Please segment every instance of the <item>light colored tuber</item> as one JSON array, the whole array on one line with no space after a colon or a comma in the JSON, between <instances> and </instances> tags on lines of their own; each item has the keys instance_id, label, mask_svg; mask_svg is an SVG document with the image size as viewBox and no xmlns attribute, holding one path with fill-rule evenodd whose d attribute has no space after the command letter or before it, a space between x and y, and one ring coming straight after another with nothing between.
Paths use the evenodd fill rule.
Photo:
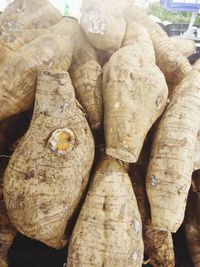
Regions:
<instances>
[{"instance_id":1,"label":"light colored tuber","mask_svg":"<svg viewBox=\"0 0 200 267\"><path fill-rule=\"evenodd\" d=\"M141 215L143 226L143 237L145 254L149 256L149 263L154 267L175 267L175 259L173 243L172 236L170 232L163 231L153 228L150 217L150 210L145 188L145 184L146 168L147 163L141 162L131 166L130 174L138 204L139 210Z\"/></svg>"},{"instance_id":2,"label":"light colored tuber","mask_svg":"<svg viewBox=\"0 0 200 267\"><path fill-rule=\"evenodd\" d=\"M159 67L165 75L167 81L172 83L176 85L190 72L191 68L189 62L185 56L177 50L175 48L173 43L167 35L167 33L155 22L146 14L145 10L136 5L132 0L119 1L109 0L100 1L96 0L84 0L82 4L82 9L86 12L90 9L94 8L102 12L101 17L106 16L106 14L111 15L118 18L124 18L126 22L132 22L134 21L140 24L146 28L152 40L154 47L156 55L156 62Z\"/></svg>"},{"instance_id":3,"label":"light colored tuber","mask_svg":"<svg viewBox=\"0 0 200 267\"><path fill-rule=\"evenodd\" d=\"M148 197L151 208L151 216L153 224L157 228L173 232L177 231L183 221L188 193L191 183L191 176L193 171L194 165L195 150L198 132L200 128L200 116L199 112L200 108L200 92L199 88L200 80L200 74L198 68L195 67L176 88L171 97L170 102L165 111L158 126L153 143L147 176L147 180L146 184Z\"/></svg>"},{"instance_id":4,"label":"light colored tuber","mask_svg":"<svg viewBox=\"0 0 200 267\"><path fill-rule=\"evenodd\" d=\"M7 6L7 7L2 13L0 17L0 34L4 35L5 34L9 34L13 32L17 31L21 29L40 28L47 28L57 23L61 20L62 16L58 9L53 6L50 1L46 0L15 0Z\"/></svg>"},{"instance_id":5,"label":"light colored tuber","mask_svg":"<svg viewBox=\"0 0 200 267\"><path fill-rule=\"evenodd\" d=\"M76 91L76 95L78 99L84 107L89 119L90 124L92 128L100 128L102 121L102 101L101 82L102 78L101 73L101 67L98 61L98 56L93 48L85 40L80 26L76 20L69 18L65 18L48 30L48 32L22 47L15 52L9 54L0 66L0 105L1 103L0 120L25 110L32 106L34 97L34 93L37 73L45 69L62 69L67 70L71 67L71 77Z\"/></svg>"},{"instance_id":6,"label":"light colored tuber","mask_svg":"<svg viewBox=\"0 0 200 267\"><path fill-rule=\"evenodd\" d=\"M89 266L97 267L101 266L108 267L141 267L143 259L142 225L136 201L129 177L122 163L113 158L106 156L99 164L93 177L92 183L72 234L68 250L68 258L67 267Z\"/></svg>"},{"instance_id":7,"label":"light colored tuber","mask_svg":"<svg viewBox=\"0 0 200 267\"><path fill-rule=\"evenodd\" d=\"M189 39L185 39L180 37L170 37L170 41L171 40L173 44L175 49L182 53L184 56L188 57L195 53L196 49L196 45L194 41Z\"/></svg>"},{"instance_id":8,"label":"light colored tuber","mask_svg":"<svg viewBox=\"0 0 200 267\"><path fill-rule=\"evenodd\" d=\"M122 43L126 28L126 24L124 19L121 17L117 18L108 13L103 12L94 7L85 11L82 15L80 22L83 29L90 42L95 48L108 53L111 54L115 51L120 48Z\"/></svg>"},{"instance_id":9,"label":"light colored tuber","mask_svg":"<svg viewBox=\"0 0 200 267\"><path fill-rule=\"evenodd\" d=\"M163 112L167 99L168 93L168 89L163 75L155 63L155 57L152 43L146 30L141 26L132 21L127 27L127 31L124 40L124 46L112 55L109 61L104 68L103 77L104 122L104 129L106 144L106 153L125 162L136 162L138 158L146 136L152 125Z\"/></svg>"},{"instance_id":10,"label":"light colored tuber","mask_svg":"<svg viewBox=\"0 0 200 267\"><path fill-rule=\"evenodd\" d=\"M33 117L29 129L14 152L4 176L4 196L9 216L12 222L19 231L30 238L36 239L52 247L59 249L66 245L68 236L65 236L65 231L69 221L78 205L87 184L91 167L93 163L94 151L94 144L90 129L85 118L76 101L74 91L68 73L64 72L50 72L46 71L41 73L38 79L34 111Z\"/></svg>"},{"instance_id":11,"label":"light colored tuber","mask_svg":"<svg viewBox=\"0 0 200 267\"><path fill-rule=\"evenodd\" d=\"M147 15L145 11L139 7L133 4L129 5L124 13L124 16L127 21L135 21L140 24L146 28L150 36L153 43L156 55L156 62L158 66L165 75L167 81L172 83L176 85L189 73L192 67L186 57L175 48L173 43L169 37L168 37L166 32L155 22L149 17Z\"/></svg>"},{"instance_id":12,"label":"light colored tuber","mask_svg":"<svg viewBox=\"0 0 200 267\"><path fill-rule=\"evenodd\" d=\"M102 125L103 114L102 113L103 109L102 104L102 69L99 63L98 55L92 46L85 40L84 36L80 37L80 48L74 53L73 58L72 64L70 68L70 73L71 77L75 90L76 96L78 100L84 109L87 115L88 120L90 127L94 130L100 128Z\"/></svg>"},{"instance_id":13,"label":"light colored tuber","mask_svg":"<svg viewBox=\"0 0 200 267\"><path fill-rule=\"evenodd\" d=\"M5 35L0 35L0 62L1 62L6 58L9 53L17 50L24 45L30 42L39 36L48 32L47 31L46 29L22 29L24 30L19 30L15 32L11 33L7 34L9 35L3 34Z\"/></svg>"}]
</instances>

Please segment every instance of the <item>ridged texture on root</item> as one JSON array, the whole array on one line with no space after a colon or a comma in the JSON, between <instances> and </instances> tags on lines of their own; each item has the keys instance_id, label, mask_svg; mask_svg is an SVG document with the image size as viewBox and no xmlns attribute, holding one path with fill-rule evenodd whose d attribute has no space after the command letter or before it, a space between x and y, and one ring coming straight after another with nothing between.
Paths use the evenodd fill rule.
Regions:
<instances>
[{"instance_id":1,"label":"ridged texture on root","mask_svg":"<svg viewBox=\"0 0 200 267\"><path fill-rule=\"evenodd\" d=\"M168 89L163 75L155 63L155 57L152 44L148 34L143 27L133 22L128 26L124 41L124 46L112 55L108 63L105 65L103 75L103 89L104 111L104 129L106 144L106 153L125 162L136 162L138 158L146 136L152 125L162 113L166 104L168 93Z\"/></svg>"},{"instance_id":2,"label":"ridged texture on root","mask_svg":"<svg viewBox=\"0 0 200 267\"><path fill-rule=\"evenodd\" d=\"M91 267L97 267L101 266L108 267L141 267L143 259L142 225L136 201L129 177L123 165L115 159L107 156L99 164L92 180L92 183L76 224L72 236L69 246L67 267Z\"/></svg>"},{"instance_id":3,"label":"ridged texture on root","mask_svg":"<svg viewBox=\"0 0 200 267\"><path fill-rule=\"evenodd\" d=\"M200 92L199 88L200 80L200 74L198 70L194 68L178 86L171 97L170 102L158 126L153 143L149 165L148 169L146 186L151 208L151 214L153 225L157 228L174 232L179 228L183 221L188 193L191 183L191 177L194 165L195 150L198 132L200 125L200 104Z\"/></svg>"},{"instance_id":4,"label":"ridged texture on root","mask_svg":"<svg viewBox=\"0 0 200 267\"><path fill-rule=\"evenodd\" d=\"M166 80L176 85L178 85L181 80L189 73L192 68L189 62L185 56L180 52L176 48L173 43L167 35L167 33L155 22L150 18L149 18L144 10L133 4L131 4L124 13L124 17L125 17L127 21L135 21L140 24L146 28L150 36L153 43L156 55L156 62L158 66L165 75Z\"/></svg>"},{"instance_id":5,"label":"ridged texture on root","mask_svg":"<svg viewBox=\"0 0 200 267\"><path fill-rule=\"evenodd\" d=\"M130 175L133 185L134 190L138 204L139 209L142 220L143 226L143 237L145 254L149 256L150 264L155 267L175 267L175 257L174 252L173 241L172 236L170 232L163 231L153 228L151 221L150 213L150 209L146 193L145 184L146 173L148 164L150 148L149 143L149 139L145 144L141 153L139 160L136 164L131 165L130 171Z\"/></svg>"},{"instance_id":6,"label":"ridged texture on root","mask_svg":"<svg viewBox=\"0 0 200 267\"><path fill-rule=\"evenodd\" d=\"M65 230L72 215L79 203L87 184L91 167L93 163L94 151L94 144L90 129L84 115L76 103L74 91L68 73L64 72L46 72L41 73L38 79L34 112L30 127L18 146L17 147L10 161L4 177L4 194L9 216L12 222L20 232L29 237L45 243L50 246L57 248L63 247L66 243L68 238L65 234Z\"/></svg>"},{"instance_id":7,"label":"ridged texture on root","mask_svg":"<svg viewBox=\"0 0 200 267\"><path fill-rule=\"evenodd\" d=\"M100 65L98 60L98 56L94 48L83 38L81 47L73 57L72 65L70 69L70 73L71 77L75 90L76 96L78 100L86 112L87 118L91 128L95 130L102 126L103 107L102 100L102 69Z\"/></svg>"}]
</instances>

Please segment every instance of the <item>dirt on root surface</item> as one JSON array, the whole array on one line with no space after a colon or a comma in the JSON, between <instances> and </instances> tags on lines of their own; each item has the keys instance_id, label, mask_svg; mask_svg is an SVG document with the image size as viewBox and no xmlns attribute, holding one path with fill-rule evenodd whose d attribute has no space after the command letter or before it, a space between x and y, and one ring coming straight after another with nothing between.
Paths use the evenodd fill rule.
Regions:
<instances>
[{"instance_id":1,"label":"dirt on root surface","mask_svg":"<svg viewBox=\"0 0 200 267\"><path fill-rule=\"evenodd\" d=\"M67 248L60 250L56 250L49 247L39 242L30 239L20 234L18 234L14 241L14 242L8 254L8 258L10 263L8 267L64 267L64 263L66 263ZM182 226L177 233L173 235L176 257L176 267L194 267L187 252L186 244L184 234ZM149 267L152 265L143 265Z\"/></svg>"}]
</instances>

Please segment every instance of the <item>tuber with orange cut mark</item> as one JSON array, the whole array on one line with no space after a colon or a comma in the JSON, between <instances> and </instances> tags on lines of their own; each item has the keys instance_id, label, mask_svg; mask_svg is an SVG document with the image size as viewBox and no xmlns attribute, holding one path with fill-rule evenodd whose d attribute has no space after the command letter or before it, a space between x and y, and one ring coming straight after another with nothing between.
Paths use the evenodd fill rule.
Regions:
<instances>
[{"instance_id":1,"label":"tuber with orange cut mark","mask_svg":"<svg viewBox=\"0 0 200 267\"><path fill-rule=\"evenodd\" d=\"M127 31L123 42L124 46L112 55L108 63L105 65L103 75L103 90L104 112L104 128L106 147L106 153L109 155L129 163L137 161L146 136L152 125L162 113L166 104L168 94L168 90L164 76L155 63L155 56L152 43L146 29L133 21L127 27Z\"/></svg>"},{"instance_id":2,"label":"tuber with orange cut mark","mask_svg":"<svg viewBox=\"0 0 200 267\"><path fill-rule=\"evenodd\" d=\"M81 109L75 98L74 90L68 73L60 71L54 72L45 71L40 74L38 78L34 111L30 127L14 152L5 173L4 180L4 196L10 219L15 226L20 232L29 237L40 241L52 247L59 249L66 245L69 236L64 234L73 213L77 207L84 192L87 184L91 167L93 163L94 153L94 145L92 135L84 114Z\"/></svg>"},{"instance_id":3,"label":"tuber with orange cut mark","mask_svg":"<svg viewBox=\"0 0 200 267\"><path fill-rule=\"evenodd\" d=\"M134 193L132 188L130 179L127 173L125 166L119 161L106 155L98 164L91 183L89 190L75 226L70 242L68 250L68 254L67 267L90 266L97 267L101 266L108 267L142 267L143 255L142 225Z\"/></svg>"}]
</instances>

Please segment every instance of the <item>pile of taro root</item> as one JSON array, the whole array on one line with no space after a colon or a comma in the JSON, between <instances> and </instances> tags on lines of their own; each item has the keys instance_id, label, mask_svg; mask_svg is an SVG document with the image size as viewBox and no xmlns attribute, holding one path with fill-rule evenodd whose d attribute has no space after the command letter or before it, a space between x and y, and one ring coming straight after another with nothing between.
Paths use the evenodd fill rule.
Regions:
<instances>
[{"instance_id":1,"label":"pile of taro root","mask_svg":"<svg viewBox=\"0 0 200 267\"><path fill-rule=\"evenodd\" d=\"M200 65L198 61L192 66L186 58L195 52L195 44L189 40L168 37L161 27L151 20L144 10L129 0L83 0L80 19L65 17L47 0L14 0L0 16L0 187L0 267L8 266L7 253L18 231L30 239L39 241L52 248L59 250L66 247L66 267L141 267L144 263L152 266L171 267L176 266L172 236L182 225L184 229L189 253L195 267L200 266L200 165Z\"/></svg>"}]
</instances>

